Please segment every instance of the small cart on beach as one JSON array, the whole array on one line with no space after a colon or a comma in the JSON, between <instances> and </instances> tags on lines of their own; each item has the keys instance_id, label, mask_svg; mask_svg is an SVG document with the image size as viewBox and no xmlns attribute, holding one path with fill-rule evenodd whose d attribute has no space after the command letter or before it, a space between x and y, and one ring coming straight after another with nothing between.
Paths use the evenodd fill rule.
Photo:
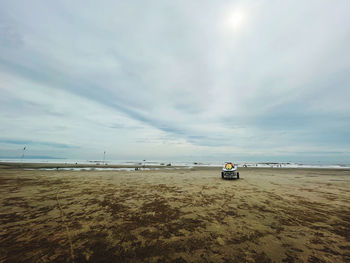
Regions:
<instances>
[{"instance_id":1,"label":"small cart on beach","mask_svg":"<svg viewBox=\"0 0 350 263\"><path fill-rule=\"evenodd\" d=\"M222 179L232 179L234 178L239 179L239 172L237 171L237 167L234 163L230 162L225 162L225 164L222 170L221 175Z\"/></svg>"}]
</instances>

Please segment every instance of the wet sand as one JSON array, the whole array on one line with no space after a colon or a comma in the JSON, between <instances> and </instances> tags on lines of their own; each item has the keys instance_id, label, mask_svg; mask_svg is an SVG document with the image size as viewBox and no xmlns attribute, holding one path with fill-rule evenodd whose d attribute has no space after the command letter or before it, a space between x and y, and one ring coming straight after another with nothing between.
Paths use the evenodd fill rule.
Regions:
<instances>
[{"instance_id":1,"label":"wet sand","mask_svg":"<svg viewBox=\"0 0 350 263\"><path fill-rule=\"evenodd\" d=\"M240 180L221 180L219 168L204 168L144 171L59 171L25 170L20 167L9 164L0 166L0 262L350 262L350 171L342 170L240 168ZM31 168L39 167L32 164Z\"/></svg>"}]
</instances>

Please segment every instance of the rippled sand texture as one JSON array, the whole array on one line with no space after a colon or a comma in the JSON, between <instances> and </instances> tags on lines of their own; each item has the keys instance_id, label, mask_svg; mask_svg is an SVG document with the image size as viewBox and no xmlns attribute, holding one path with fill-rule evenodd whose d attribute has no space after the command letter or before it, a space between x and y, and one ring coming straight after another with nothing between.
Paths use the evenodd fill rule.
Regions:
<instances>
[{"instance_id":1,"label":"rippled sand texture","mask_svg":"<svg viewBox=\"0 0 350 263\"><path fill-rule=\"evenodd\" d=\"M20 169L0 169L0 262L350 262L350 171L332 170L254 169L240 168L241 180L221 180L219 169L197 168L192 170L144 171L24 171Z\"/></svg>"}]
</instances>

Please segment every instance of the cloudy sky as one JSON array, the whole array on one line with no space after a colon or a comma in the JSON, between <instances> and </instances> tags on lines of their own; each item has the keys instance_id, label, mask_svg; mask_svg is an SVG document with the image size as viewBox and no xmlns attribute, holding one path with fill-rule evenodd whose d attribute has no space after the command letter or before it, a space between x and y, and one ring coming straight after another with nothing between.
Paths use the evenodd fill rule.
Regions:
<instances>
[{"instance_id":1,"label":"cloudy sky","mask_svg":"<svg viewBox=\"0 0 350 263\"><path fill-rule=\"evenodd\" d=\"M38 1L0 0L0 158L21 157L23 147L27 146L27 156L87 159L101 159L105 149L108 159L202 160L288 161L350 163L350 4L349 0L267 1L166 1L162 0L138 1Z\"/></svg>"}]
</instances>

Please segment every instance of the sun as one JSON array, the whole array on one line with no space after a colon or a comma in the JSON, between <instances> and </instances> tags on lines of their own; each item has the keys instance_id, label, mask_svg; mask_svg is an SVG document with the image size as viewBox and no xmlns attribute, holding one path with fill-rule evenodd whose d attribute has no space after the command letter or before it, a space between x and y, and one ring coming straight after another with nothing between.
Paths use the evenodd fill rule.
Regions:
<instances>
[{"instance_id":1,"label":"sun","mask_svg":"<svg viewBox=\"0 0 350 263\"><path fill-rule=\"evenodd\" d=\"M240 11L234 11L229 18L229 23L233 29L237 29L241 27L243 25L244 21L244 13Z\"/></svg>"},{"instance_id":2,"label":"sun","mask_svg":"<svg viewBox=\"0 0 350 263\"><path fill-rule=\"evenodd\" d=\"M238 10L233 10L228 16L227 18L226 25L230 28L235 31L237 31L241 29L245 23L246 17L245 13L241 10L237 9Z\"/></svg>"}]
</instances>

